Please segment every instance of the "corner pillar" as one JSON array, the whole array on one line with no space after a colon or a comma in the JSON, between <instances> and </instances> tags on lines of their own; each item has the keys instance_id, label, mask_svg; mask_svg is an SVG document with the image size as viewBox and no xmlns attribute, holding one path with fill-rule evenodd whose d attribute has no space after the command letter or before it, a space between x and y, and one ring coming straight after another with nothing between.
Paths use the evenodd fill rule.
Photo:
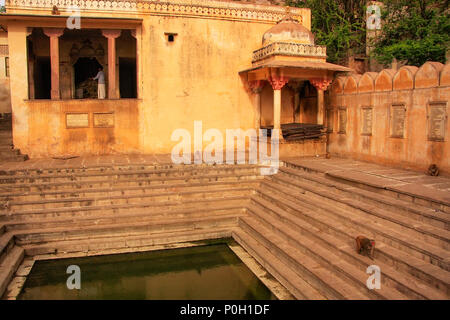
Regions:
<instances>
[{"instance_id":1,"label":"corner pillar","mask_svg":"<svg viewBox=\"0 0 450 320\"><path fill-rule=\"evenodd\" d=\"M281 130L281 89L287 84L289 80L287 77L281 76L271 76L269 79L269 83L270 83L273 89L274 94L273 95L274 99L273 103L274 111L274 130L278 129L279 131L279 137L280 141L284 139L283 138Z\"/></svg>"},{"instance_id":2,"label":"corner pillar","mask_svg":"<svg viewBox=\"0 0 450 320\"><path fill-rule=\"evenodd\" d=\"M317 99L317 124L323 125L325 123L324 116L325 118L324 105L324 91L326 91L332 81L332 79L326 78L313 78L315 79L310 79L311 84L317 89L318 96Z\"/></svg>"},{"instance_id":3,"label":"corner pillar","mask_svg":"<svg viewBox=\"0 0 450 320\"><path fill-rule=\"evenodd\" d=\"M106 30L102 30L102 35L108 39L108 99L117 99L116 88L116 54L115 39L120 36L122 30L116 30L108 29Z\"/></svg>"},{"instance_id":4,"label":"corner pillar","mask_svg":"<svg viewBox=\"0 0 450 320\"><path fill-rule=\"evenodd\" d=\"M51 99L56 100L60 99L60 83L59 60L59 38L63 33L65 29L59 28L44 28L44 34L50 38L50 52L51 74Z\"/></svg>"},{"instance_id":5,"label":"corner pillar","mask_svg":"<svg viewBox=\"0 0 450 320\"><path fill-rule=\"evenodd\" d=\"M140 57L141 37L141 29L139 28L137 29L131 30L131 34L136 40L136 96L139 100L141 98L141 94L140 77L141 76L140 69L140 61L139 63Z\"/></svg>"}]
</instances>

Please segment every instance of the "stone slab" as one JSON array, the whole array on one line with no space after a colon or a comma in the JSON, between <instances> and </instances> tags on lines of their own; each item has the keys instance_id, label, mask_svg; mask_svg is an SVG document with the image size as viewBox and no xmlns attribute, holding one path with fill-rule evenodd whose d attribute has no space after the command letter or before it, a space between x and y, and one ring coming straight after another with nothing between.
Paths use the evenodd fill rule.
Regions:
<instances>
[{"instance_id":1,"label":"stone slab","mask_svg":"<svg viewBox=\"0 0 450 320\"><path fill-rule=\"evenodd\" d=\"M390 186L403 185L407 183L398 180L386 178L381 176L378 176L361 172L343 170L341 171L336 171L326 172L327 175L332 177L350 181L367 185L378 188L386 188Z\"/></svg>"},{"instance_id":2,"label":"stone slab","mask_svg":"<svg viewBox=\"0 0 450 320\"><path fill-rule=\"evenodd\" d=\"M430 188L422 185L414 184L405 184L403 185L391 186L386 189L388 189L397 192L405 193L409 195L426 199L435 202L441 203L445 205L450 206L450 192L446 191L438 190L434 188Z\"/></svg>"}]
</instances>

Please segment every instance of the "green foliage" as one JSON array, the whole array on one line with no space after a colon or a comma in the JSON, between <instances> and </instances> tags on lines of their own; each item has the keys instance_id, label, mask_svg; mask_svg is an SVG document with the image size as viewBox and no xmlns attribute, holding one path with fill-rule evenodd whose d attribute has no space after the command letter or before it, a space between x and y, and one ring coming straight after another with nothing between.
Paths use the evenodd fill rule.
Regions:
<instances>
[{"instance_id":1,"label":"green foliage","mask_svg":"<svg viewBox=\"0 0 450 320\"><path fill-rule=\"evenodd\" d=\"M5 6L0 6L0 13L2 13L6 12L6 10Z\"/></svg>"},{"instance_id":2,"label":"green foliage","mask_svg":"<svg viewBox=\"0 0 450 320\"><path fill-rule=\"evenodd\" d=\"M346 61L348 56L352 54L357 54L365 52L365 5L366 1L362 0L287 0L286 4L293 7L302 7L311 9L312 21L312 30L316 39L316 44L327 46L328 61L336 63L342 63Z\"/></svg>"},{"instance_id":3,"label":"green foliage","mask_svg":"<svg viewBox=\"0 0 450 320\"><path fill-rule=\"evenodd\" d=\"M375 41L373 55L381 64L388 65L395 58L400 61L404 61L409 65L414 65L419 66L428 61L437 61L445 63L445 56L449 46L450 40L450 19L448 7L448 1L412 0L383 0L385 7L382 14L383 25L381 34Z\"/></svg>"}]
</instances>

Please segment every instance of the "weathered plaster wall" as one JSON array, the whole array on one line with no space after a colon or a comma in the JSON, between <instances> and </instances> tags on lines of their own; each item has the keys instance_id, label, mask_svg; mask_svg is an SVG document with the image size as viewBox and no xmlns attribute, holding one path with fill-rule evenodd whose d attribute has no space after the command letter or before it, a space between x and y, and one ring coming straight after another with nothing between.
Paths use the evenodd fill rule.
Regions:
<instances>
[{"instance_id":1,"label":"weathered plaster wall","mask_svg":"<svg viewBox=\"0 0 450 320\"><path fill-rule=\"evenodd\" d=\"M413 169L426 170L430 164L437 164L443 172L450 174L450 127L446 119L445 137L444 141L433 141L428 138L428 109L431 102L445 102L447 116L449 112L450 86L450 64L444 65L434 62L428 62L420 68L405 66L398 70L384 70L379 73L368 73L337 78L332 85L331 92L327 99L327 108L333 109L333 131L329 136L329 152L343 156ZM404 138L391 137L391 108L393 104L405 104ZM373 123L371 135L362 135L362 107L373 107ZM346 134L338 133L338 111L340 107L347 107L347 123Z\"/></svg>"},{"instance_id":2,"label":"weathered plaster wall","mask_svg":"<svg viewBox=\"0 0 450 320\"><path fill-rule=\"evenodd\" d=\"M29 129L28 144L30 157L59 156L69 156L85 154L139 153L138 134L138 112L140 101L135 99L107 100L85 100L62 100L58 101L42 100L26 101L25 105L29 111L28 124ZM66 128L66 113L89 113L89 128ZM93 127L93 113L106 113L114 112L114 127L103 128Z\"/></svg>"},{"instance_id":3,"label":"weathered plaster wall","mask_svg":"<svg viewBox=\"0 0 450 320\"><path fill-rule=\"evenodd\" d=\"M11 106L10 93L9 78L6 74L6 62L5 58L8 57L6 46L8 45L7 33L0 31L0 44L2 47L0 50L0 113L11 113Z\"/></svg>"},{"instance_id":4,"label":"weathered plaster wall","mask_svg":"<svg viewBox=\"0 0 450 320\"><path fill-rule=\"evenodd\" d=\"M27 62L27 44L26 40L27 34L27 30L23 23L19 22L8 24L8 42L10 57L10 84L11 96L12 116L13 142L16 148L23 150L25 154L29 151L28 142L28 138L29 134L28 129L28 109L24 101L28 98L28 85Z\"/></svg>"}]
</instances>

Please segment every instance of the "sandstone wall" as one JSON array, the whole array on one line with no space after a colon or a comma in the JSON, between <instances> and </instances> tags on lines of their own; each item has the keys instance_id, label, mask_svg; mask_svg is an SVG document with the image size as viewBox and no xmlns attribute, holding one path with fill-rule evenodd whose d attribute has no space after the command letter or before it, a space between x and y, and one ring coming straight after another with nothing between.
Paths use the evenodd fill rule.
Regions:
<instances>
[{"instance_id":1,"label":"sandstone wall","mask_svg":"<svg viewBox=\"0 0 450 320\"><path fill-rule=\"evenodd\" d=\"M450 129L448 123L450 88L450 64L445 65L435 62L428 62L420 67L405 66L397 70L385 69L378 73L369 72L362 75L352 75L336 78L327 97L327 121L329 129L329 153L338 155L406 168L425 170L431 164L437 164L445 174L450 174ZM339 115L346 119L346 125ZM370 116L373 120L370 127Z\"/></svg>"}]
</instances>

